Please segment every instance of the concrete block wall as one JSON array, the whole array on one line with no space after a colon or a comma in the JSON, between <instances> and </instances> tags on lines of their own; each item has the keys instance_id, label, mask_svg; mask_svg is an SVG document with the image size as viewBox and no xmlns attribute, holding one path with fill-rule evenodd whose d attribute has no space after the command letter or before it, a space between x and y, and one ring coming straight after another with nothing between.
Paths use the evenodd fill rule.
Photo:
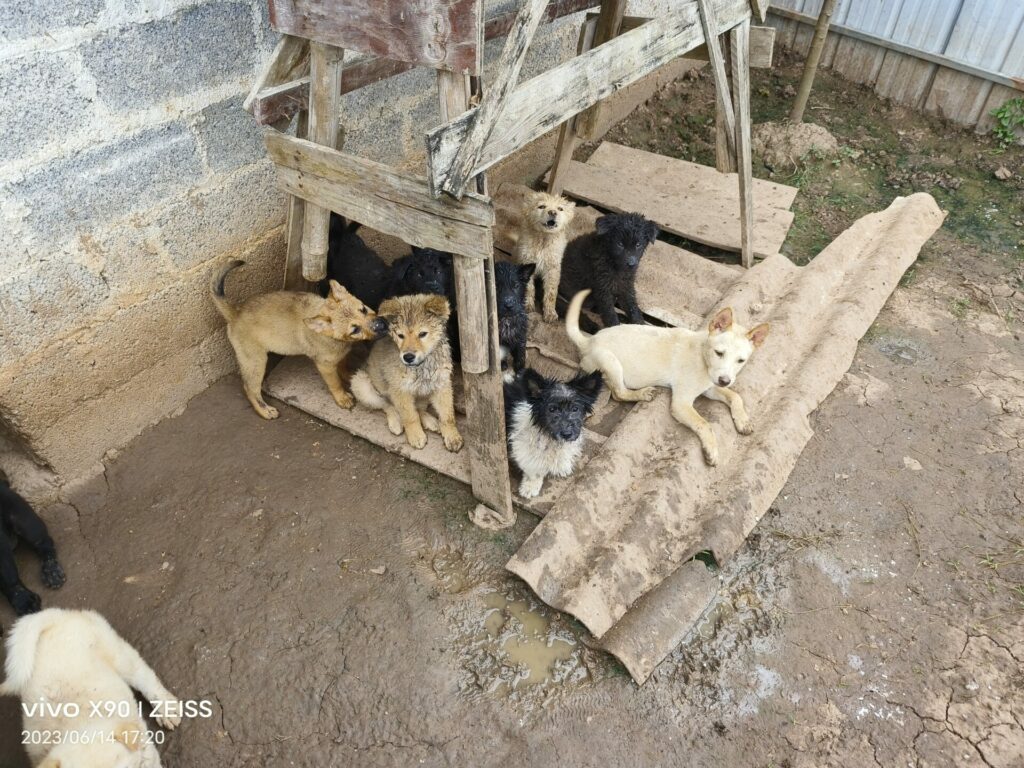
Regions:
<instances>
[{"instance_id":1,"label":"concrete block wall","mask_svg":"<svg viewBox=\"0 0 1024 768\"><path fill-rule=\"evenodd\" d=\"M95 471L106 452L124 445L145 427L181 409L190 398L235 367L220 321L205 295L209 272L227 258L245 258L250 265L234 275L228 289L236 297L279 287L283 273L285 204L263 149L260 132L240 106L258 68L277 43L262 0L7 0L0 27L0 275L0 456L12 445L66 481ZM433 71L416 70L345 96L343 106L347 150L398 165L421 167L424 132L439 122ZM523 80L574 54L581 15L543 27L532 45ZM490 0L488 16L518 6L513 0ZM503 45L501 39L487 44L487 61L493 62ZM666 3L641 2L629 11L641 13Z\"/></svg>"}]
</instances>

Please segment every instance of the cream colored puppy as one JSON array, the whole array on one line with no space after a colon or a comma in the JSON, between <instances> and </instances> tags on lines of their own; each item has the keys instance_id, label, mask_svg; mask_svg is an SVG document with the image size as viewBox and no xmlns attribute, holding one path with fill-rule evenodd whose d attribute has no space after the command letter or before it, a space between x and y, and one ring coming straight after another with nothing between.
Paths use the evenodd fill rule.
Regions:
<instances>
[{"instance_id":1,"label":"cream colored puppy","mask_svg":"<svg viewBox=\"0 0 1024 768\"><path fill-rule=\"evenodd\" d=\"M693 409L693 403L699 395L728 404L737 432L749 435L753 430L741 396L729 388L755 348L762 345L770 327L765 323L748 330L734 323L732 308L724 308L716 314L705 331L635 325L621 325L603 329L591 336L579 330L579 316L583 302L590 291L586 290L574 295L566 314L566 332L581 354L580 366L586 372L600 370L613 397L621 401L646 401L654 398L654 386L672 388L671 411L676 420L693 430L700 439L706 463L713 466L718 462L717 442L710 424Z\"/></svg>"},{"instance_id":2,"label":"cream colored puppy","mask_svg":"<svg viewBox=\"0 0 1024 768\"><path fill-rule=\"evenodd\" d=\"M552 195L545 192L533 192L526 197L521 215L521 226L512 255L514 261L519 264L536 264L534 278L527 283L526 305L529 312L536 308L534 281L538 278L543 279L544 293L542 300L543 319L549 322L557 322L556 303L561 274L561 265L567 242L569 226L575 216L575 204L558 195Z\"/></svg>"},{"instance_id":3,"label":"cream colored puppy","mask_svg":"<svg viewBox=\"0 0 1024 768\"><path fill-rule=\"evenodd\" d=\"M163 728L172 729L180 723L181 705L134 649L120 637L100 615L94 612L52 608L19 618L6 641L5 681L0 688L0 694L21 696L24 731L42 736L26 740L26 749L34 767L43 768L160 768L160 759L147 725L141 716L131 688L137 689L156 709L156 720Z\"/></svg>"}]
</instances>

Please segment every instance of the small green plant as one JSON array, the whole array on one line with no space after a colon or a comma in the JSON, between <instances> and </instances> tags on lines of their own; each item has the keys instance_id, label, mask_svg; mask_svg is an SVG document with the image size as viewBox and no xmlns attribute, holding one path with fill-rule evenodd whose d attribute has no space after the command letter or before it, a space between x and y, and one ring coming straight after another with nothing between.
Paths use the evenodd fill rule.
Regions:
<instances>
[{"instance_id":1,"label":"small green plant","mask_svg":"<svg viewBox=\"0 0 1024 768\"><path fill-rule=\"evenodd\" d=\"M970 299L962 298L951 299L949 307L951 314L958 319L963 319L966 315L971 305Z\"/></svg>"},{"instance_id":2,"label":"small green plant","mask_svg":"<svg viewBox=\"0 0 1024 768\"><path fill-rule=\"evenodd\" d=\"M1018 138L1017 129L1024 128L1024 97L1019 97L1009 100L990 113L996 119L992 130L1001 147L1005 148L1017 142Z\"/></svg>"}]
</instances>

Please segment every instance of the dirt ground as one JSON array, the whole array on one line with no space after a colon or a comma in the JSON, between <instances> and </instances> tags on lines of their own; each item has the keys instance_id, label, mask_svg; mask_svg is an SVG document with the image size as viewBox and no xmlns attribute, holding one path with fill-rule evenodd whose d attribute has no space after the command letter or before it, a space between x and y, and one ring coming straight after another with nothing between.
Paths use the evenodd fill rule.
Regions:
<instances>
[{"instance_id":1,"label":"dirt ground","mask_svg":"<svg viewBox=\"0 0 1024 768\"><path fill-rule=\"evenodd\" d=\"M802 158L774 178L802 187L786 254L804 262L858 216L912 189L930 190L951 214L862 343L848 377L814 415L815 434L779 498L735 559L722 567L719 598L703 623L639 689L615 660L591 648L580 625L545 608L501 566L535 524L527 515L500 535L477 530L465 517L473 502L467 489L284 406L280 420L266 423L251 413L234 375L220 382L107 462L105 474L46 510L70 578L62 592L44 594L45 604L99 609L137 647L179 697L213 701L214 717L188 721L168 737L163 760L169 766L568 766L1019 766L1024 764L1024 392L1021 150L998 153L989 141L878 101L870 92L822 74L808 114L834 132L842 147L836 159ZM711 161L710 85L706 77L681 83L615 129L612 139L704 162ZM799 69L786 62L754 77L755 120L775 119L784 113ZM22 766L17 703L0 699L0 766ZM27 583L40 590L35 563L22 553ZM1018 174L1007 182L991 176L1000 164ZM0 621L8 627L13 617L4 604Z\"/></svg>"}]
</instances>

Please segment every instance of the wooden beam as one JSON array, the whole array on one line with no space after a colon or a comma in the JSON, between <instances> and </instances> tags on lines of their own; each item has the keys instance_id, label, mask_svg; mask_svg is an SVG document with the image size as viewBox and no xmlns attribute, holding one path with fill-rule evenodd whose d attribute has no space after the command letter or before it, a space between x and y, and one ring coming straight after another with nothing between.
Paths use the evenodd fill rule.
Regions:
<instances>
[{"instance_id":1,"label":"wooden beam","mask_svg":"<svg viewBox=\"0 0 1024 768\"><path fill-rule=\"evenodd\" d=\"M476 74L480 72L482 52L483 0L447 0L443 2L412 2L402 0L269 0L271 25L281 32L351 50L434 68Z\"/></svg>"},{"instance_id":2,"label":"wooden beam","mask_svg":"<svg viewBox=\"0 0 1024 768\"><path fill-rule=\"evenodd\" d=\"M736 124L726 67L719 39L717 22L711 0L697 0L702 27L704 34L715 87L716 99L716 115L720 112L724 127L724 133L730 154L734 154L735 150L733 143L736 129Z\"/></svg>"},{"instance_id":3,"label":"wooden beam","mask_svg":"<svg viewBox=\"0 0 1024 768\"><path fill-rule=\"evenodd\" d=\"M344 50L322 43L310 42L311 92L308 138L312 141L332 148L336 146L340 121L340 88ZM329 227L329 210L308 201L304 212L302 246L302 274L307 281L316 282L326 277Z\"/></svg>"},{"instance_id":4,"label":"wooden beam","mask_svg":"<svg viewBox=\"0 0 1024 768\"><path fill-rule=\"evenodd\" d=\"M312 284L305 280L302 273L302 258L301 247L304 217L305 201L299 197L290 194L288 201L288 207L286 225L287 244L284 281L285 290L303 291L312 289ZM304 109L298 113L296 125L296 136L305 136L308 129L308 111Z\"/></svg>"},{"instance_id":5,"label":"wooden beam","mask_svg":"<svg viewBox=\"0 0 1024 768\"><path fill-rule=\"evenodd\" d=\"M550 194L561 194L564 186L564 175L571 161L574 150L577 144L576 125L579 115L561 124L556 146L555 156L550 170L547 185ZM592 48L597 25L597 18L589 15L581 27L577 50L577 57Z\"/></svg>"},{"instance_id":6,"label":"wooden beam","mask_svg":"<svg viewBox=\"0 0 1024 768\"><path fill-rule=\"evenodd\" d=\"M753 194L750 119L749 35L750 23L748 19L729 31L732 63L733 95L735 101L736 133L735 140L739 187L741 238L741 261L744 267L752 267L754 263L753 236Z\"/></svg>"},{"instance_id":7,"label":"wooden beam","mask_svg":"<svg viewBox=\"0 0 1024 768\"><path fill-rule=\"evenodd\" d=\"M597 48L620 34L622 30L626 4L625 0L602 0L601 6L591 48ZM585 139L590 139L594 137L595 128L598 122L601 103L599 101L576 117L576 134Z\"/></svg>"},{"instance_id":8,"label":"wooden beam","mask_svg":"<svg viewBox=\"0 0 1024 768\"><path fill-rule=\"evenodd\" d=\"M479 173L589 106L634 82L661 66L704 42L696 5L691 3L670 11L655 24L646 24L580 56L563 63L523 84L512 93L484 148L473 174ZM452 162L471 127L475 111L471 110L455 120L427 133L428 165L431 190L440 192ZM724 31L749 18L750 10L746 0L713 0L720 31Z\"/></svg>"},{"instance_id":9,"label":"wooden beam","mask_svg":"<svg viewBox=\"0 0 1024 768\"><path fill-rule=\"evenodd\" d=\"M384 233L393 235L412 245L428 247L481 259L487 259L492 253L490 230L494 222L494 213L489 201L477 195L467 195L462 201L432 198L424 180L395 170L389 166L265 129L264 138L268 154L276 164L280 185L286 191Z\"/></svg>"},{"instance_id":10,"label":"wooden beam","mask_svg":"<svg viewBox=\"0 0 1024 768\"><path fill-rule=\"evenodd\" d=\"M496 66L497 75L479 107L472 113L471 124L444 174L443 189L460 199L471 177L477 175L474 170L497 121L505 108L508 96L515 87L530 43L540 23L547 0L525 0L509 34L501 56Z\"/></svg>"},{"instance_id":11,"label":"wooden beam","mask_svg":"<svg viewBox=\"0 0 1024 768\"><path fill-rule=\"evenodd\" d=\"M277 86L307 75L309 66L309 55L308 40L290 35L282 35L271 55L257 76L251 89L243 102L243 108L251 112L253 104L259 93L265 89Z\"/></svg>"},{"instance_id":12,"label":"wooden beam","mask_svg":"<svg viewBox=\"0 0 1024 768\"><path fill-rule=\"evenodd\" d=\"M482 504L469 514L475 523L493 527L508 527L516 521L512 504L500 368L493 249L486 260L473 262L456 257L454 263L466 412L468 425L466 448L470 455L470 476L474 495ZM467 111L470 100L470 85L467 78L438 72L438 85L441 117L446 120ZM478 188L486 189L486 182L479 176Z\"/></svg>"},{"instance_id":13,"label":"wooden beam","mask_svg":"<svg viewBox=\"0 0 1024 768\"><path fill-rule=\"evenodd\" d=\"M251 104L254 116L259 125L270 125L284 119L289 119L301 108L307 108L309 95L309 77L299 77L289 82L259 90ZM369 56L346 64L342 82L342 95L413 69L415 64L374 56ZM552 0L544 13L543 23L548 23L564 16L579 12L598 5L597 0ZM488 20L484 27L485 41L507 35L517 15L516 10Z\"/></svg>"},{"instance_id":14,"label":"wooden beam","mask_svg":"<svg viewBox=\"0 0 1024 768\"><path fill-rule=\"evenodd\" d=\"M750 0L753 18L762 23L762 24L766 22L767 14L769 7L770 0Z\"/></svg>"}]
</instances>

